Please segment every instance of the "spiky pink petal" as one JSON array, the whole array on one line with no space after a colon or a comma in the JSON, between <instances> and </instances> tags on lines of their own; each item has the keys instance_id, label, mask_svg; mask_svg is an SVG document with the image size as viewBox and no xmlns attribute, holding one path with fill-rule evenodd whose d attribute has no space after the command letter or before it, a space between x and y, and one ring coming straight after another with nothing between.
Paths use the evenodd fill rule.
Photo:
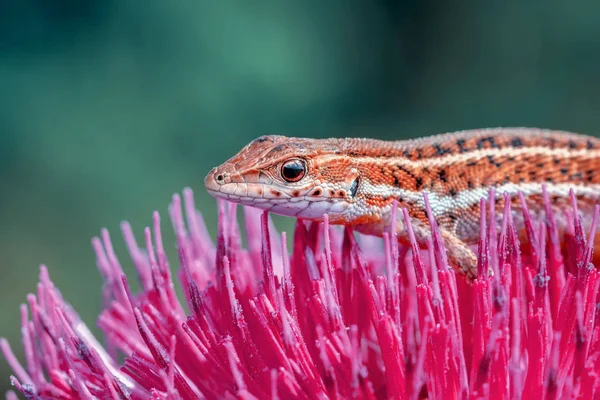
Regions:
<instances>
[{"instance_id":1,"label":"spiky pink petal","mask_svg":"<svg viewBox=\"0 0 600 400\"><path fill-rule=\"evenodd\" d=\"M426 250L417 246L407 212L393 204L393 224L380 240L357 235L352 230L306 221L297 222L290 255L285 234L278 235L268 214L244 208L247 248L243 248L234 205L219 202L219 233L215 244L211 241L200 214L196 211L191 190L185 189L182 198L175 194L169 212L176 236L184 303L179 301L162 239L158 212L153 214L152 227L144 229L140 248L130 224L120 226L141 286L140 293L132 293L107 231L91 241L104 282L102 290L104 309L97 322L105 337L105 346L100 345L52 283L45 267L41 268L37 294L27 296L28 307L21 306L21 326L26 365L19 363L5 340L0 340L0 348L16 375L10 379L16 390L29 399L267 399L349 399L416 398L445 399L593 398L600 393L600 323L599 302L600 276L591 263L600 208L595 208L587 238L574 199L562 244L546 192L546 220L534 221L522 198L527 242L519 242L509 198L491 191L488 200L482 199L477 279L469 284L449 266L440 231L426 195L424 199L432 231ZM402 217L408 228L409 245L397 242L395 220ZM505 200L500 231L496 227L496 201ZM9 392L6 399L15 400L15 393Z\"/></svg>"}]
</instances>

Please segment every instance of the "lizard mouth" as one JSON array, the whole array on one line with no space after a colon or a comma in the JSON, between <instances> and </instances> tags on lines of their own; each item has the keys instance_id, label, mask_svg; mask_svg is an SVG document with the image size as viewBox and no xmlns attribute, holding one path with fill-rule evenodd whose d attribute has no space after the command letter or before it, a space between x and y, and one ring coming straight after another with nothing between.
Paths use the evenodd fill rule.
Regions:
<instances>
[{"instance_id":1,"label":"lizard mouth","mask_svg":"<svg viewBox=\"0 0 600 400\"><path fill-rule=\"evenodd\" d=\"M268 188L263 183L243 182L233 182L229 174L218 171L218 169L214 169L204 178L204 185L209 194L215 197L238 203L249 205L256 205L269 202L275 203L288 200L291 197L283 191L275 190Z\"/></svg>"},{"instance_id":2,"label":"lizard mouth","mask_svg":"<svg viewBox=\"0 0 600 400\"><path fill-rule=\"evenodd\" d=\"M297 217L315 220L323 220L323 214L341 214L347 209L347 203L331 198L326 198L318 196L311 196L298 190L290 191L271 184L255 182L236 182L229 173L222 171L217 167L209 172L204 180L204 185L208 193L213 197L240 204L265 210L280 215ZM350 192L355 192L357 188L352 188ZM321 188L318 193L323 193Z\"/></svg>"}]
</instances>

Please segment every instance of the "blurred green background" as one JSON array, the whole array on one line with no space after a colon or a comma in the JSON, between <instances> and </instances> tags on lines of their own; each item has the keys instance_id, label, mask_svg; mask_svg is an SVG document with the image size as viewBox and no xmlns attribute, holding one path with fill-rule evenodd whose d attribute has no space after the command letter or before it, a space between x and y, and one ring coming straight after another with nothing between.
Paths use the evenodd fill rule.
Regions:
<instances>
[{"instance_id":1,"label":"blurred green background","mask_svg":"<svg viewBox=\"0 0 600 400\"><path fill-rule=\"evenodd\" d=\"M600 131L600 4L596 1L406 1L360 0L304 1L5 0L0 3L0 336L6 336L20 355L18 308L28 292L35 290L39 263L46 263L57 286L92 327L100 308L100 281L89 239L108 226L126 271L132 271L120 237L119 221L129 219L138 236L156 208L163 213L165 234L171 232L165 211L172 194L190 185L214 235L216 225L215 201L204 193L201 182L207 171L257 136L268 133L308 136L368 136L384 138L405 138L461 129L500 126L533 126L562 129L593 134ZM9 368L0 360L0 392L8 387ZM173 235L165 236L171 256L174 252ZM279 227L290 228L291 221L279 219Z\"/></svg>"}]
</instances>

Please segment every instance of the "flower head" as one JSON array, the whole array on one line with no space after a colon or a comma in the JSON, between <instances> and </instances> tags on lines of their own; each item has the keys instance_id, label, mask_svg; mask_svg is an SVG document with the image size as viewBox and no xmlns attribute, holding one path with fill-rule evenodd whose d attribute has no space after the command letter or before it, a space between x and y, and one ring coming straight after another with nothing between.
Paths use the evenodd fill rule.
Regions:
<instances>
[{"instance_id":1,"label":"flower head","mask_svg":"<svg viewBox=\"0 0 600 400\"><path fill-rule=\"evenodd\" d=\"M290 251L285 233L277 234L266 213L244 207L247 247L243 248L234 205L219 202L219 231L216 243L212 243L188 188L184 193L185 222L180 197L175 195L169 211L177 239L180 268L177 273L186 299L180 303L163 245L158 214L154 214L152 229L144 229L144 247L139 247L127 222L121 227L141 285L140 293L133 293L116 257L107 231L93 241L98 267L104 278L103 295L105 307L97 322L106 337L102 346L51 282L46 268L42 266L37 293L27 296L29 308L21 306L25 367L18 362L4 339L0 345L14 372L12 384L29 399L198 399L431 398L594 398L600 385L600 327L597 310L600 279L591 262L598 212L596 208L587 241L575 207L561 241L552 211L541 221L532 220L525 207L526 238L520 242L508 201L505 206L501 230L497 233L494 201L482 208L478 279L468 282L448 267L440 234L432 219L433 233L427 249L400 245L389 233L381 239L353 234L352 230L298 220ZM408 217L403 209L397 217Z\"/></svg>"}]
</instances>

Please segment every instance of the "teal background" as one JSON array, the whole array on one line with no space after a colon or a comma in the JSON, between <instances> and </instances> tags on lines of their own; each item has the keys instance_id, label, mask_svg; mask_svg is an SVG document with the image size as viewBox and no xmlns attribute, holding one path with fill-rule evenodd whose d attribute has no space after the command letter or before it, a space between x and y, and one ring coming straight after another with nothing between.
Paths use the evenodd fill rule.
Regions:
<instances>
[{"instance_id":1,"label":"teal background","mask_svg":"<svg viewBox=\"0 0 600 400\"><path fill-rule=\"evenodd\" d=\"M596 1L389 1L359 0L305 1L3 0L0 5L0 331L20 354L18 307L28 293L35 290L40 263L47 264L54 281L91 327L100 309L100 281L89 239L108 226L126 271L133 271L121 241L119 221L129 219L139 237L155 209L162 212L166 244L174 262L174 242L166 212L171 195L186 186L192 187L213 235L216 227L215 201L204 193L201 181L210 168L228 158L253 138L266 133L307 136L365 136L400 139L453 130L499 126L538 126L594 134L600 131L600 3ZM0 361L0 392L9 387L9 369L4 360ZM279 218L278 225L288 230L292 221Z\"/></svg>"}]
</instances>

